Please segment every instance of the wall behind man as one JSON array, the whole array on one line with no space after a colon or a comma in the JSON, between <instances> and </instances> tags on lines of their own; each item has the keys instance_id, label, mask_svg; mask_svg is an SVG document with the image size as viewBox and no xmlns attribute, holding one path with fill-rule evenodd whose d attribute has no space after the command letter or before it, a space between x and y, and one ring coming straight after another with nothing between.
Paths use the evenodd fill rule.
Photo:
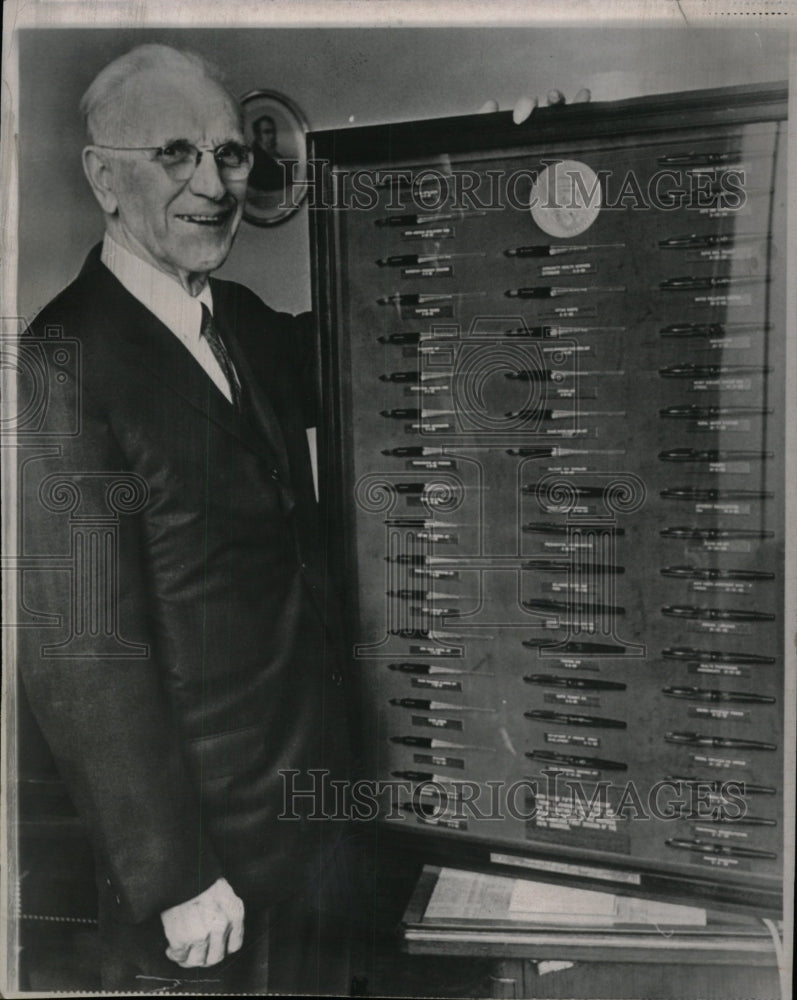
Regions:
<instances>
[{"instance_id":1,"label":"wall behind man","mask_svg":"<svg viewBox=\"0 0 797 1000\"><path fill-rule=\"evenodd\" d=\"M231 90L238 95L254 89L273 89L288 95L303 109L313 129L468 114L493 97L505 110L522 94L542 95L555 86L571 98L582 86L591 88L594 100L610 100L664 92L786 79L788 72L788 33L772 29L598 28L593 25L562 28L211 29L88 30L78 29L36 29L20 33L20 207L18 313L29 319L77 273L89 248L102 237L102 218L82 174L79 155L85 138L77 108L80 96L103 65L135 45L155 41L199 51L224 69ZM264 229L242 223L233 252L220 274L246 283L276 308L297 312L310 307L308 213L306 207L282 225Z\"/></svg>"}]
</instances>

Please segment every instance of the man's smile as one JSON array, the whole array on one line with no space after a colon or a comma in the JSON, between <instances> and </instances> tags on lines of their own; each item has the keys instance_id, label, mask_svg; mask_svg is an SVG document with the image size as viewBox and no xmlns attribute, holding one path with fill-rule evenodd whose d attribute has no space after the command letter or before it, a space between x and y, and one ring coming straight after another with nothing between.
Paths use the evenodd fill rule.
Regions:
<instances>
[{"instance_id":1,"label":"man's smile","mask_svg":"<svg viewBox=\"0 0 797 1000\"><path fill-rule=\"evenodd\" d=\"M211 213L178 213L175 218L194 224L213 227L220 227L228 222L234 211L234 206L219 212Z\"/></svg>"}]
</instances>

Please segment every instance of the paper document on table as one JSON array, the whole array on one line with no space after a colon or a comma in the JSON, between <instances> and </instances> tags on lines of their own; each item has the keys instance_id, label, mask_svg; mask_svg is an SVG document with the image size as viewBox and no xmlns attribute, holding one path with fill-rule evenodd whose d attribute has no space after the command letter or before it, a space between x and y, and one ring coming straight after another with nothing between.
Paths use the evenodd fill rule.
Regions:
<instances>
[{"instance_id":1,"label":"paper document on table","mask_svg":"<svg viewBox=\"0 0 797 1000\"><path fill-rule=\"evenodd\" d=\"M610 893L452 869L442 868L424 914L424 921L468 920L479 921L505 921L551 925L607 927L622 924L645 924L683 926L706 926L706 911L700 907L685 906L638 898L616 896Z\"/></svg>"},{"instance_id":2,"label":"paper document on table","mask_svg":"<svg viewBox=\"0 0 797 1000\"><path fill-rule=\"evenodd\" d=\"M424 920L474 919L497 920L512 919L509 911L515 880L507 877L486 875L465 871L443 868L440 873L424 914Z\"/></svg>"},{"instance_id":3,"label":"paper document on table","mask_svg":"<svg viewBox=\"0 0 797 1000\"><path fill-rule=\"evenodd\" d=\"M524 880L516 880L509 905L509 919L550 923L555 922L588 925L607 925L631 923L701 926L706 926L706 909L638 898L619 896L609 893Z\"/></svg>"}]
</instances>

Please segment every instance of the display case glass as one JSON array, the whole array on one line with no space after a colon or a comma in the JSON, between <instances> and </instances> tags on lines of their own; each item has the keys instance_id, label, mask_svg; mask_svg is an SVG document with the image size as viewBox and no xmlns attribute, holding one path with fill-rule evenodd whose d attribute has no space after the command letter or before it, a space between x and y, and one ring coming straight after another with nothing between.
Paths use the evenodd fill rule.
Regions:
<instances>
[{"instance_id":1,"label":"display case glass","mask_svg":"<svg viewBox=\"0 0 797 1000\"><path fill-rule=\"evenodd\" d=\"M315 133L311 138L311 208L316 306L323 365L322 485L357 680L364 777L378 783L383 824L402 835L425 836L438 855L493 870L587 882L679 898L694 896L777 912L783 875L784 687L786 125L785 85L667 95L622 102L539 109L520 127L500 114Z\"/></svg>"}]
</instances>

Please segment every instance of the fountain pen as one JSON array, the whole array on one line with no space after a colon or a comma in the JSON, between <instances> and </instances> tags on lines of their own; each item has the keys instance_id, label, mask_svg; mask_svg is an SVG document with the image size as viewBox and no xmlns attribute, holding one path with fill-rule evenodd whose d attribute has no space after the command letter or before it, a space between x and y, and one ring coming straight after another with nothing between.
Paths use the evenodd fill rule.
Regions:
<instances>
[{"instance_id":1,"label":"fountain pen","mask_svg":"<svg viewBox=\"0 0 797 1000\"><path fill-rule=\"evenodd\" d=\"M723 289L737 284L768 280L767 276L680 276L664 280L659 283L659 288L663 290L688 290Z\"/></svg>"},{"instance_id":2,"label":"fountain pen","mask_svg":"<svg viewBox=\"0 0 797 1000\"><path fill-rule=\"evenodd\" d=\"M688 526L680 526L661 529L659 533L661 537L688 540L698 540L711 541L741 539L766 539L774 537L774 532L765 530L704 528L699 528Z\"/></svg>"},{"instance_id":3,"label":"fountain pen","mask_svg":"<svg viewBox=\"0 0 797 1000\"><path fill-rule=\"evenodd\" d=\"M562 687L581 690L626 690L626 684L622 682L612 681L594 678L563 676L544 674L533 674L524 676L523 680L527 683L547 686Z\"/></svg>"},{"instance_id":4,"label":"fountain pen","mask_svg":"<svg viewBox=\"0 0 797 1000\"><path fill-rule=\"evenodd\" d=\"M750 692L728 691L713 689L705 689L692 686L672 686L661 690L667 696L691 700L706 701L717 703L764 704L772 704L777 700L773 697Z\"/></svg>"},{"instance_id":5,"label":"fountain pen","mask_svg":"<svg viewBox=\"0 0 797 1000\"><path fill-rule=\"evenodd\" d=\"M583 601L574 596L570 601L558 601L546 599L531 599L522 601L523 606L531 610L556 614L578 613L613 614L625 615L625 607L606 604Z\"/></svg>"},{"instance_id":6,"label":"fountain pen","mask_svg":"<svg viewBox=\"0 0 797 1000\"><path fill-rule=\"evenodd\" d=\"M706 379L724 377L733 377L758 374L769 374L772 370L771 366L751 365L712 365L678 364L664 367L659 369L659 375L665 378Z\"/></svg>"},{"instance_id":7,"label":"fountain pen","mask_svg":"<svg viewBox=\"0 0 797 1000\"><path fill-rule=\"evenodd\" d=\"M760 461L774 458L774 453L767 451L731 450L680 448L661 451L658 456L661 461L676 462L696 462L717 463L727 461Z\"/></svg>"},{"instance_id":8,"label":"fountain pen","mask_svg":"<svg viewBox=\"0 0 797 1000\"><path fill-rule=\"evenodd\" d=\"M524 713L525 717L534 721L559 722L566 725L583 726L587 727L600 728L627 729L627 723L623 720L571 713L565 713L547 710L532 710Z\"/></svg>"},{"instance_id":9,"label":"fountain pen","mask_svg":"<svg viewBox=\"0 0 797 1000\"><path fill-rule=\"evenodd\" d=\"M777 745L773 743L742 738L707 735L691 732L667 732L664 738L666 742L694 746L701 746L726 749L753 750L760 750L773 751L777 749Z\"/></svg>"},{"instance_id":10,"label":"fountain pen","mask_svg":"<svg viewBox=\"0 0 797 1000\"><path fill-rule=\"evenodd\" d=\"M665 839L665 844L670 847L702 854L755 859L774 859L778 856L774 852L738 845L733 845L680 838Z\"/></svg>"},{"instance_id":11,"label":"fountain pen","mask_svg":"<svg viewBox=\"0 0 797 1000\"><path fill-rule=\"evenodd\" d=\"M685 487L669 488L660 491L660 496L664 499L670 499L696 501L719 501L723 500L734 501L771 499L775 494L770 491L735 489L726 489Z\"/></svg>"},{"instance_id":12,"label":"fountain pen","mask_svg":"<svg viewBox=\"0 0 797 1000\"><path fill-rule=\"evenodd\" d=\"M733 622L768 622L777 620L775 614L742 609L731 609L685 605L683 606L665 606L661 609L664 616L694 620L720 621Z\"/></svg>"},{"instance_id":13,"label":"fountain pen","mask_svg":"<svg viewBox=\"0 0 797 1000\"><path fill-rule=\"evenodd\" d=\"M669 338L695 338L722 339L738 332L754 330L759 331L765 331L770 328L770 324L731 324L709 323L680 323L661 328L659 332L662 337Z\"/></svg>"},{"instance_id":14,"label":"fountain pen","mask_svg":"<svg viewBox=\"0 0 797 1000\"><path fill-rule=\"evenodd\" d=\"M687 565L683 566L670 566L660 569L661 575L672 578L705 581L768 581L775 579L775 573L770 571L739 569L722 569L714 567L699 567Z\"/></svg>"},{"instance_id":15,"label":"fountain pen","mask_svg":"<svg viewBox=\"0 0 797 1000\"><path fill-rule=\"evenodd\" d=\"M686 660L696 662L711 662L733 664L751 664L770 665L776 662L775 657L758 654L745 653L736 651L706 650L697 649L692 647L669 647L662 650L662 656L666 659Z\"/></svg>"},{"instance_id":16,"label":"fountain pen","mask_svg":"<svg viewBox=\"0 0 797 1000\"><path fill-rule=\"evenodd\" d=\"M661 418L689 419L714 419L726 416L736 417L743 416L760 416L769 415L774 411L770 408L737 406L725 406L713 405L703 406L691 404L666 407L658 411Z\"/></svg>"},{"instance_id":17,"label":"fountain pen","mask_svg":"<svg viewBox=\"0 0 797 1000\"><path fill-rule=\"evenodd\" d=\"M623 771L627 771L627 764L602 758L563 754L552 751L535 750L524 753L526 757L547 762L558 763L584 768Z\"/></svg>"}]
</instances>

